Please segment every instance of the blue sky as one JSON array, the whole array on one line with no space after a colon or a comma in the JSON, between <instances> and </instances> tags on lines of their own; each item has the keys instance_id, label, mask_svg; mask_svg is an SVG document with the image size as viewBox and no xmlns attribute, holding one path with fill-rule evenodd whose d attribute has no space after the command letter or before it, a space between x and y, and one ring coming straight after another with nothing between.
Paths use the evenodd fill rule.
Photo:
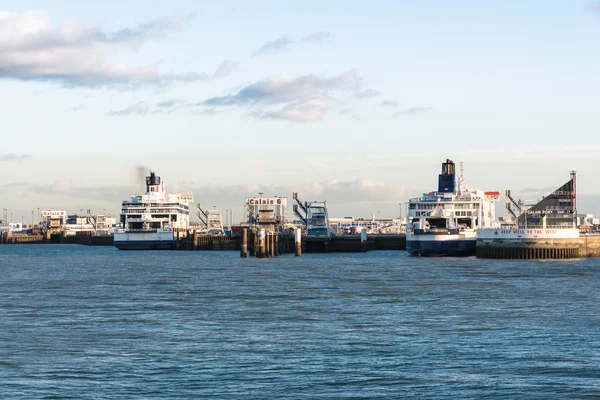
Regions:
<instances>
[{"instance_id":1,"label":"blue sky","mask_svg":"<svg viewBox=\"0 0 600 400\"><path fill-rule=\"evenodd\" d=\"M193 191L199 203L237 210L240 217L244 197L259 192L290 196L296 190L305 200L328 200L331 215L397 216L398 204L413 195L433 189L443 159L464 160L467 180L473 187L523 192L523 198L536 199L567 181L570 168L579 170L580 211L600 214L600 192L595 186L599 147L597 101L600 85L600 1L568 1L445 1L297 2L267 1L105 1L94 4L71 1L0 1L0 110L2 138L0 153L0 206L14 211L13 216L28 215L35 207L118 212L120 200L140 190L137 171L140 166L157 170L172 191Z\"/></svg>"}]
</instances>

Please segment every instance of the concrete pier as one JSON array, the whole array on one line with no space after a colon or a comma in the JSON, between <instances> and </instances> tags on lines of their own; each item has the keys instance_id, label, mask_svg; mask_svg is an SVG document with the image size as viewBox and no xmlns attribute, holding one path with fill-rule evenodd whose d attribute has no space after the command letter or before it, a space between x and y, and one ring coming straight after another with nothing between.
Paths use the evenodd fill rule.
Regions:
<instances>
[{"instance_id":1,"label":"concrete pier","mask_svg":"<svg viewBox=\"0 0 600 400\"><path fill-rule=\"evenodd\" d=\"M323 253L327 252L334 253L361 252L379 250L392 250L401 251L406 250L406 236L403 234L381 234L367 235L366 239L359 234L354 234L350 235L345 235L329 237L305 237L302 244L304 253Z\"/></svg>"}]
</instances>

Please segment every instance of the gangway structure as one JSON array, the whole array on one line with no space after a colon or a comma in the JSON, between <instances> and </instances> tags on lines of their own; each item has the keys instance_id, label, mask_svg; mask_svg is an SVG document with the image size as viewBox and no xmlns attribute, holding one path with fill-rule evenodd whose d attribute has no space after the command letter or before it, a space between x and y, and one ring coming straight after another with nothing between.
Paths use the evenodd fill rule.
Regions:
<instances>
[{"instance_id":1,"label":"gangway structure","mask_svg":"<svg viewBox=\"0 0 600 400\"><path fill-rule=\"evenodd\" d=\"M201 229L205 231L211 235L219 235L224 234L221 212L215 208L206 210L202 209L200 204L197 204L197 213L198 219L200 223Z\"/></svg>"},{"instance_id":2,"label":"gangway structure","mask_svg":"<svg viewBox=\"0 0 600 400\"><path fill-rule=\"evenodd\" d=\"M518 220L518 218L521 214L523 209L524 204L522 200L519 199L517 202L511 195L511 190L506 190L505 194L507 199L506 202L506 210L516 219L514 220Z\"/></svg>"},{"instance_id":3,"label":"gangway structure","mask_svg":"<svg viewBox=\"0 0 600 400\"><path fill-rule=\"evenodd\" d=\"M298 198L298 193L293 193L293 198L296 203L293 208L294 214L305 224L307 237L330 237L331 235L326 201L301 202Z\"/></svg>"},{"instance_id":4,"label":"gangway structure","mask_svg":"<svg viewBox=\"0 0 600 400\"><path fill-rule=\"evenodd\" d=\"M97 218L96 216L92 214L90 209L87 209L87 216L86 216L88 224L91 224L94 228L94 232L97 228Z\"/></svg>"}]
</instances>

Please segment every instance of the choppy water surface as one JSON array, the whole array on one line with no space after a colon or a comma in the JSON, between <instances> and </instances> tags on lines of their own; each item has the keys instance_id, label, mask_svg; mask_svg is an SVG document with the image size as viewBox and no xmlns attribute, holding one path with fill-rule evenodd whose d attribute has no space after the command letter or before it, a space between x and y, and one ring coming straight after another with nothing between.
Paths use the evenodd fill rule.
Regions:
<instances>
[{"instance_id":1,"label":"choppy water surface","mask_svg":"<svg viewBox=\"0 0 600 400\"><path fill-rule=\"evenodd\" d=\"M334 398L588 398L600 398L600 259L553 262L410 258L403 252L285 256L275 259L240 259L236 252L120 252L112 248L95 248L72 245L0 245L0 398Z\"/></svg>"}]
</instances>

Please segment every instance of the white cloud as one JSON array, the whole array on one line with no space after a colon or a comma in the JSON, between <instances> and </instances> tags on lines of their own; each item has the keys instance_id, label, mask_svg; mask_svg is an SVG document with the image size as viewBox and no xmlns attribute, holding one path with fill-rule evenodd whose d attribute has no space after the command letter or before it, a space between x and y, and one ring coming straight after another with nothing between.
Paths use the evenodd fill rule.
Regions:
<instances>
[{"instance_id":1,"label":"white cloud","mask_svg":"<svg viewBox=\"0 0 600 400\"><path fill-rule=\"evenodd\" d=\"M0 161L21 161L27 159L31 157L29 154L22 154L10 153L6 153L4 154L0 154Z\"/></svg>"},{"instance_id":2,"label":"white cloud","mask_svg":"<svg viewBox=\"0 0 600 400\"><path fill-rule=\"evenodd\" d=\"M125 49L136 51L149 41L160 41L170 32L179 30L191 20L191 16L180 18L162 18L134 27L108 32L97 26L85 25L78 21L65 22L57 26L51 26L49 13L42 11L29 11L22 13L14 13L0 12L0 78L28 81L32 80L39 81L59 82L66 86L92 86L139 83L164 84L182 81L189 82L211 79L210 75L195 72L162 74L156 65L134 67L124 63L108 63L109 57ZM233 70L233 64L224 64L217 70L216 77L224 76Z\"/></svg>"},{"instance_id":3,"label":"white cloud","mask_svg":"<svg viewBox=\"0 0 600 400\"><path fill-rule=\"evenodd\" d=\"M262 118L272 118L283 119L294 122L314 122L322 119L327 111L327 105L331 103L339 103L337 96L342 96L346 93L356 93L362 85L363 78L354 71L348 71L339 75L328 77L321 77L314 75L297 76L282 74L272 76L242 88L236 93L229 95L209 98L203 101L201 105L212 107L230 106L247 107L252 108L250 115ZM275 110L268 108L280 104L283 108Z\"/></svg>"},{"instance_id":4,"label":"white cloud","mask_svg":"<svg viewBox=\"0 0 600 400\"><path fill-rule=\"evenodd\" d=\"M355 96L359 98L370 98L375 97L381 95L381 92L377 91L379 90L371 89L367 89L363 91L356 93L356 95Z\"/></svg>"},{"instance_id":5,"label":"white cloud","mask_svg":"<svg viewBox=\"0 0 600 400\"><path fill-rule=\"evenodd\" d=\"M393 114L394 119L395 118L401 116L407 116L420 114L428 112L430 112L434 109L431 107L412 107L397 112Z\"/></svg>"},{"instance_id":6,"label":"white cloud","mask_svg":"<svg viewBox=\"0 0 600 400\"><path fill-rule=\"evenodd\" d=\"M291 35L285 35L273 41L268 41L261 46L258 50L253 53L253 57L257 57L265 54L274 53L280 52L288 48L294 41Z\"/></svg>"},{"instance_id":7,"label":"white cloud","mask_svg":"<svg viewBox=\"0 0 600 400\"><path fill-rule=\"evenodd\" d=\"M584 9L585 12L596 13L600 13L600 3L596 2L595 2L588 4Z\"/></svg>"},{"instance_id":8,"label":"white cloud","mask_svg":"<svg viewBox=\"0 0 600 400\"><path fill-rule=\"evenodd\" d=\"M389 100L384 100L380 105L384 107L398 107L399 103L397 101Z\"/></svg>"},{"instance_id":9,"label":"white cloud","mask_svg":"<svg viewBox=\"0 0 600 400\"><path fill-rule=\"evenodd\" d=\"M245 197L256 195L259 191L271 196L286 196L290 198L293 192L297 192L302 200L309 201L325 201L329 204L342 204L347 205L385 203L397 206L398 202L402 201L415 193L402 185L389 184L372 180L357 179L355 180L334 180L306 182L295 184L245 184L224 186L220 185L209 185L199 186L192 183L180 186L179 190L196 193L197 201L206 204L242 204Z\"/></svg>"},{"instance_id":10,"label":"white cloud","mask_svg":"<svg viewBox=\"0 0 600 400\"><path fill-rule=\"evenodd\" d=\"M237 71L239 68L239 61L233 60L225 60L224 62L220 64L216 70L213 75L214 78L222 78L228 76L232 73Z\"/></svg>"},{"instance_id":11,"label":"white cloud","mask_svg":"<svg viewBox=\"0 0 600 400\"><path fill-rule=\"evenodd\" d=\"M320 44L329 40L332 38L332 34L328 32L317 32L309 35L303 38L302 41L303 42L307 43Z\"/></svg>"},{"instance_id":12,"label":"white cloud","mask_svg":"<svg viewBox=\"0 0 600 400\"><path fill-rule=\"evenodd\" d=\"M114 111L110 111L106 113L106 115L113 116L139 115L138 116L148 115L150 111L147 105L143 102L138 102L124 109Z\"/></svg>"},{"instance_id":13,"label":"white cloud","mask_svg":"<svg viewBox=\"0 0 600 400\"><path fill-rule=\"evenodd\" d=\"M288 105L279 111L270 111L254 115L260 118L267 119L280 119L302 123L316 122L322 119L327 111L327 102L319 99L311 99L311 100L296 102Z\"/></svg>"}]
</instances>

